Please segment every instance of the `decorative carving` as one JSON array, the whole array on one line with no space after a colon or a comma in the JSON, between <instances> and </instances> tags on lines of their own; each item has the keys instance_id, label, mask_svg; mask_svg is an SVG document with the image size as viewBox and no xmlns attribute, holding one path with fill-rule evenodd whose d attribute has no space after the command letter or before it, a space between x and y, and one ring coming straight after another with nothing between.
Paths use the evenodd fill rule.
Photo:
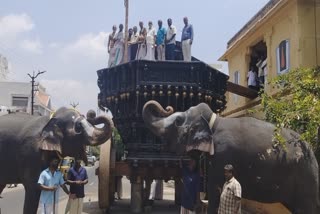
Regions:
<instances>
[{"instance_id":1,"label":"decorative carving","mask_svg":"<svg viewBox=\"0 0 320 214\"><path fill-rule=\"evenodd\" d=\"M188 63L176 61L177 62L164 62L145 61L141 60L139 61L134 61L111 68L97 71L98 77L98 85L100 90L98 102L100 108L106 107L110 109L114 117L114 122L122 137L128 151L128 156L135 156L142 153L160 154L168 154L167 145L145 128L141 117L141 113L144 103L151 99L157 100L163 106L173 105L175 110L184 111L194 105L196 105L203 100L209 104L213 111L218 112L226 108L226 102L224 94L226 89L227 76L201 62L192 62Z\"/></svg>"}]
</instances>

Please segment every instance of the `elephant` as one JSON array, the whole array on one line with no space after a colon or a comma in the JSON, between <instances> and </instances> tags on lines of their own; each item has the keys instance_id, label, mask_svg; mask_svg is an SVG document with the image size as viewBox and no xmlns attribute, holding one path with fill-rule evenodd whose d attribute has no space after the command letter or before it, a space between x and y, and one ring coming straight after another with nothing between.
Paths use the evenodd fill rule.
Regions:
<instances>
[{"instance_id":1,"label":"elephant","mask_svg":"<svg viewBox=\"0 0 320 214\"><path fill-rule=\"evenodd\" d=\"M154 134L162 138L174 152L174 149L178 155L184 152L192 152L209 154L208 181L208 196L209 202L208 213L216 213L219 203L219 189L224 183L224 172L223 167L227 164L232 164L236 171L236 177L242 187L242 197L248 199L266 203L280 202L295 214L313 214L320 213L319 192L319 171L318 164L311 146L307 143L301 140L300 135L289 129L281 128L280 133L285 141L283 144L275 142L274 137L276 126L268 122L249 117L233 118L226 118L216 115L207 104L201 103L188 109L184 112L174 112L171 106L165 110L158 102L151 100L144 105L142 115L146 127Z\"/></svg>"},{"instance_id":2,"label":"elephant","mask_svg":"<svg viewBox=\"0 0 320 214\"><path fill-rule=\"evenodd\" d=\"M87 119L76 110L63 107L57 110L51 117L47 116L35 116L25 113L14 113L6 115L0 117L0 167L1 171L0 180L0 195L6 184L15 183L22 183L25 190L25 194L23 214L36 214L38 206L40 194L40 189L37 183L40 174L42 170L48 167L48 160L53 156L61 158L66 156L77 157L82 159L86 159L85 146L97 146L107 141L111 136L113 125L112 120L104 116L92 117L92 112ZM98 128L93 125L104 124L104 127Z\"/></svg>"}]
</instances>

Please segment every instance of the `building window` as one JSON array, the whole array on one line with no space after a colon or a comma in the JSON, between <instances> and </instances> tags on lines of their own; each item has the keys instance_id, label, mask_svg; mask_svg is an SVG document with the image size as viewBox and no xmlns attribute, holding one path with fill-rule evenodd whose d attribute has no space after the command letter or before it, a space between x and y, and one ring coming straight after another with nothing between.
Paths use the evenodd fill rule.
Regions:
<instances>
[{"instance_id":1,"label":"building window","mask_svg":"<svg viewBox=\"0 0 320 214\"><path fill-rule=\"evenodd\" d=\"M12 99L12 106L23 107L27 107L28 105L28 97L13 96Z\"/></svg>"},{"instance_id":2,"label":"building window","mask_svg":"<svg viewBox=\"0 0 320 214\"><path fill-rule=\"evenodd\" d=\"M235 73L234 71L233 79L233 83L238 84L239 86L240 82L240 73L241 72L237 71ZM238 97L240 97L236 94L233 94L233 99L235 104L236 103L238 102Z\"/></svg>"},{"instance_id":3,"label":"building window","mask_svg":"<svg viewBox=\"0 0 320 214\"><path fill-rule=\"evenodd\" d=\"M276 52L277 60L277 73L280 74L284 73L288 71L290 66L289 62L290 56L290 45L289 40L283 40L279 45L277 48Z\"/></svg>"}]
</instances>

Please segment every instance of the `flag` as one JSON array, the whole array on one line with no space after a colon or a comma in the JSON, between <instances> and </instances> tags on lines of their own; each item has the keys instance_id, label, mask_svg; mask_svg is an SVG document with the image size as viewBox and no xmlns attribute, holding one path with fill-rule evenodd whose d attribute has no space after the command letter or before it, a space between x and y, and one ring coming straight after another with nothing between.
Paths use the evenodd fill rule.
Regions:
<instances>
[{"instance_id":1,"label":"flag","mask_svg":"<svg viewBox=\"0 0 320 214\"><path fill-rule=\"evenodd\" d=\"M128 5L128 0L124 0L124 6L127 7Z\"/></svg>"}]
</instances>

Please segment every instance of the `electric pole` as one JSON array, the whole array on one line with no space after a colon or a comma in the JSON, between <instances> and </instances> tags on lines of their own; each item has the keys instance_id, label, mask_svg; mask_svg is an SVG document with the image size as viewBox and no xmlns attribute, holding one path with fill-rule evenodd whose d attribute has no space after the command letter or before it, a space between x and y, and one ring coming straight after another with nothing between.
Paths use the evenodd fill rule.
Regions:
<instances>
[{"instance_id":1,"label":"electric pole","mask_svg":"<svg viewBox=\"0 0 320 214\"><path fill-rule=\"evenodd\" d=\"M124 46L125 44L124 55L124 63L128 62L128 24L129 8L129 0L124 0L125 12L125 42Z\"/></svg>"},{"instance_id":2,"label":"electric pole","mask_svg":"<svg viewBox=\"0 0 320 214\"><path fill-rule=\"evenodd\" d=\"M69 104L71 105L75 110L76 108L79 104L79 102L77 103L73 102Z\"/></svg>"},{"instance_id":3,"label":"electric pole","mask_svg":"<svg viewBox=\"0 0 320 214\"><path fill-rule=\"evenodd\" d=\"M38 71L37 75L36 73L35 75L35 71L33 71L33 75L31 76L28 72L28 75L31 79L32 86L31 93L31 113L33 116L34 112L34 99L35 91L37 91L38 89L35 90L35 86L39 86L35 84L35 79L41 74L45 73L47 71Z\"/></svg>"}]
</instances>

